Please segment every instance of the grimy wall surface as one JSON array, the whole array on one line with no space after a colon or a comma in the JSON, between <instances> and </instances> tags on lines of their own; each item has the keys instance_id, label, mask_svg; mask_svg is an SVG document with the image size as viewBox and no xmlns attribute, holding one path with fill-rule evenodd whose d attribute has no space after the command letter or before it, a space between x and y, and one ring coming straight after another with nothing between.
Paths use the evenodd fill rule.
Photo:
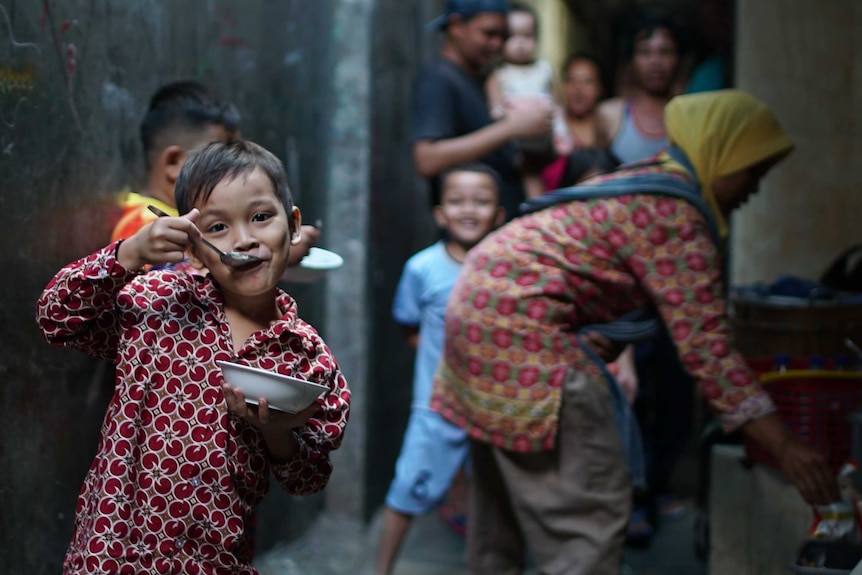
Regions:
<instances>
[{"instance_id":1,"label":"grimy wall surface","mask_svg":"<svg viewBox=\"0 0 862 575\"><path fill-rule=\"evenodd\" d=\"M777 275L787 273L816 279L842 250L862 240L858 216L862 213L862 173L859 162L862 151L862 37L858 33L862 24L862 4L853 0L786 0L779 3L754 0L741 0L737 6L736 86L757 95L770 105L797 146L790 156L765 179L762 191L735 215L732 249L732 280L737 283L774 280Z\"/></svg>"},{"instance_id":2,"label":"grimy wall surface","mask_svg":"<svg viewBox=\"0 0 862 575\"><path fill-rule=\"evenodd\" d=\"M432 243L438 237L433 223L429 191L413 167L410 137L413 87L418 71L436 54L439 40L437 33L426 29L424 25L443 11L443 1L377 0L372 43L372 88L371 203L369 213L369 284L371 320L368 374L368 444L365 454L365 512L366 519L381 505L391 480L406 425L412 393L413 352L404 341L403 333L392 318L392 303L396 287L405 262L413 254Z\"/></svg>"},{"instance_id":3,"label":"grimy wall surface","mask_svg":"<svg viewBox=\"0 0 862 575\"><path fill-rule=\"evenodd\" d=\"M308 220L325 217L324 207L330 98L332 13L335 0L183 0L0 0L0 313L0 574L56 574L70 536L76 496L96 447L100 424L111 392L111 366L98 363L75 351L49 348L34 326L34 302L51 276L61 266L105 244L116 215L113 196L123 185L139 185L143 169L136 128L149 96L162 82L192 77L210 84L236 103L242 114L242 134L267 146L287 164L300 204ZM292 535L310 521L323 499L293 500L281 495L276 510L262 513L262 548L274 537ZM319 286L293 289L303 315L315 324L323 323L323 294Z\"/></svg>"}]
</instances>

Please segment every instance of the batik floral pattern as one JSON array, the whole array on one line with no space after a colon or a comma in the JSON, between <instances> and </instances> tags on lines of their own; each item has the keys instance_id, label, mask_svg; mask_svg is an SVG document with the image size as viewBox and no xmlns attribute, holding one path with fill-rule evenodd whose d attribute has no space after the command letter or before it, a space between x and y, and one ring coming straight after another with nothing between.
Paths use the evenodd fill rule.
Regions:
<instances>
[{"instance_id":1,"label":"batik floral pattern","mask_svg":"<svg viewBox=\"0 0 862 575\"><path fill-rule=\"evenodd\" d=\"M103 424L99 447L78 499L73 539L64 562L64 574L101 573L253 574L246 528L251 512L268 491L269 470L290 494L310 494L323 490L332 471L328 453L339 446L347 420L350 392L334 358L314 328L298 318L295 301L282 291L277 298L283 317L267 329L256 333L235 353L220 293L209 278L164 270L141 275L127 271L115 260L116 244L64 268L50 283L37 304L37 322L48 340L57 345L67 345L116 363L115 391ZM228 413L220 387L224 381L216 361L233 361L325 384L330 390L318 400L319 409L304 427L293 431L301 449L291 460L277 463L269 460L261 432L246 422Z\"/></svg>"},{"instance_id":2,"label":"batik floral pattern","mask_svg":"<svg viewBox=\"0 0 862 575\"><path fill-rule=\"evenodd\" d=\"M598 374L597 368L579 347L574 334L583 326L617 320L622 314L653 303L675 341L684 366L696 378L705 397L720 414L723 426L729 430L775 409L739 354L732 349L722 290L719 254L702 215L686 200L657 195L633 194L623 196L565 203L521 217L495 232L470 251L447 307L445 354L435 379L432 407L466 430L476 439L519 452L553 449L563 381L569 367ZM638 173L666 171L663 165L640 168ZM625 173L604 178L624 177Z\"/></svg>"}]
</instances>

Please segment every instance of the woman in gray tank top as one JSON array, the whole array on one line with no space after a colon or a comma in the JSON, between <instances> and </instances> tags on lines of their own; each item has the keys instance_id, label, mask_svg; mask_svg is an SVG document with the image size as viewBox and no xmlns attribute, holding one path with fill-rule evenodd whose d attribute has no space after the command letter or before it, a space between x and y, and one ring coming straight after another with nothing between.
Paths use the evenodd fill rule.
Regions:
<instances>
[{"instance_id":1,"label":"woman in gray tank top","mask_svg":"<svg viewBox=\"0 0 862 575\"><path fill-rule=\"evenodd\" d=\"M675 93L674 88L682 52L681 35L673 20L659 16L648 16L635 25L628 45L631 83L624 98L615 98L602 103L598 110L599 125L612 152L625 164L652 157L668 145L663 111ZM656 523L661 517L678 515L682 508L670 492L668 479L690 434L690 414L692 401L685 394L675 393L681 400L660 404L640 398L645 410L662 419L676 422L671 433L646 424L653 418L641 418L645 439L651 447L647 472L649 489L639 493L635 499L627 537L629 544L648 544L653 534ZM664 356L674 347L663 346L660 338L636 346L635 356L639 374L656 372L652 386L657 397L670 397L676 389L688 390L685 380L667 366L676 364ZM662 440L667 434L672 440ZM649 364L656 366L650 372Z\"/></svg>"},{"instance_id":2,"label":"woman in gray tank top","mask_svg":"<svg viewBox=\"0 0 862 575\"><path fill-rule=\"evenodd\" d=\"M598 112L601 127L604 131L605 141L610 142L610 149L624 164L653 156L668 144L664 124L664 108L673 95L673 87L679 68L681 47L679 32L674 22L668 18L653 16L645 18L634 27L632 40L629 44L632 82L627 97L610 99L600 105Z\"/></svg>"}]
</instances>

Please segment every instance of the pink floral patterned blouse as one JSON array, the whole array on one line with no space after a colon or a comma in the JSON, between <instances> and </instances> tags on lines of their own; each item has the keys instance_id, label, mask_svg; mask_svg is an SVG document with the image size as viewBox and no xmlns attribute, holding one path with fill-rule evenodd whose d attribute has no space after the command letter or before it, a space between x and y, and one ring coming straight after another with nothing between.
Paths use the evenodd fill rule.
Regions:
<instances>
[{"instance_id":1,"label":"pink floral patterned blouse","mask_svg":"<svg viewBox=\"0 0 862 575\"><path fill-rule=\"evenodd\" d=\"M317 493L325 487L332 470L328 452L339 447L348 417L350 391L333 356L314 328L298 318L294 299L280 291L277 302L284 316L266 330L256 332L235 355L219 289L208 278L163 270L142 275L125 270L116 260L117 243L62 269L47 286L37 305L37 322L49 342L72 347L116 363L115 390L105 418L97 453L78 498L73 538L64 562L64 573L206 574L252 573L246 527L251 512L268 491L270 469L285 490L297 495ZM228 412L220 387L223 379L217 360L229 360L314 381L328 386L330 391L318 400L319 409L303 428L294 431L301 449L287 462L270 461L260 431Z\"/></svg>"},{"instance_id":2,"label":"pink floral patterned blouse","mask_svg":"<svg viewBox=\"0 0 862 575\"><path fill-rule=\"evenodd\" d=\"M523 453L554 448L563 379L569 367L600 374L580 348L573 334L583 326L616 320L623 314L653 302L674 339L684 366L695 378L728 431L775 408L753 376L740 355L732 349L722 290L719 254L702 214L685 200L656 195L634 194L625 196L564 203L518 218L496 231L469 252L447 307L444 356L435 378L432 407L476 439ZM686 178L663 163L637 167L637 173L663 173ZM630 170L599 178L604 180L622 177L636 172Z\"/></svg>"}]
</instances>

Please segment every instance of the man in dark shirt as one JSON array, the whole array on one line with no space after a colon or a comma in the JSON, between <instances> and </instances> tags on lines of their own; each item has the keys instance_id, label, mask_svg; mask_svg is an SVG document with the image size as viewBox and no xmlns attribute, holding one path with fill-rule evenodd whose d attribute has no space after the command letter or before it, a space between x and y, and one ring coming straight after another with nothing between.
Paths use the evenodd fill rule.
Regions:
<instances>
[{"instance_id":1,"label":"man in dark shirt","mask_svg":"<svg viewBox=\"0 0 862 575\"><path fill-rule=\"evenodd\" d=\"M446 35L439 56L420 74L415 88L413 124L413 156L417 171L431 183L432 203L438 203L440 174L448 168L465 162L480 161L495 169L502 178L501 200L509 220L517 214L517 207L524 198L522 178L517 166L517 152L510 140L546 136L551 132L552 114L550 106L538 100L518 102L508 107L504 118L496 122L491 119L483 87L484 75L502 49L507 33L508 0L447 0L445 13L429 24Z\"/></svg>"}]
</instances>

